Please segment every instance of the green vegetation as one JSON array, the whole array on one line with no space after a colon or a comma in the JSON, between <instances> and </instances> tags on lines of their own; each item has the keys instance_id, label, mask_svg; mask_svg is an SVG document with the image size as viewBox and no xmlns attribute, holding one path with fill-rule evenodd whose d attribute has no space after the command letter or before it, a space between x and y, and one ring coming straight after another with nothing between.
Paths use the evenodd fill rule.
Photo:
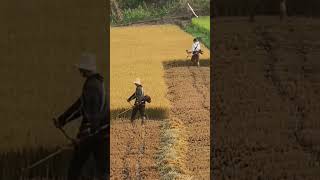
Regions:
<instances>
[{"instance_id":1,"label":"green vegetation","mask_svg":"<svg viewBox=\"0 0 320 180\"><path fill-rule=\"evenodd\" d=\"M203 28L208 31L210 31L210 17L208 16L204 16L197 18L193 18L192 21L193 24Z\"/></svg>"},{"instance_id":2,"label":"green vegetation","mask_svg":"<svg viewBox=\"0 0 320 180\"><path fill-rule=\"evenodd\" d=\"M117 20L115 16L111 16L111 24L127 24L137 22L137 21L148 20L159 18L164 16L168 14L170 10L170 8L169 4L165 6L160 8L149 7L149 8L145 5L140 5L136 8L129 8L122 11L123 15L123 16L122 20Z\"/></svg>"},{"instance_id":3,"label":"green vegetation","mask_svg":"<svg viewBox=\"0 0 320 180\"><path fill-rule=\"evenodd\" d=\"M188 0L190 1L182 0L163 0L159 1L147 0L112 0L111 3L111 25L117 25L121 24L124 25L141 21L156 19L165 17L180 16L186 16L191 15L191 11L188 11L187 7L187 3L189 2L198 15L209 15L210 11L210 0Z\"/></svg>"},{"instance_id":4,"label":"green vegetation","mask_svg":"<svg viewBox=\"0 0 320 180\"><path fill-rule=\"evenodd\" d=\"M192 19L192 23L186 26L185 30L189 33L193 35L195 37L199 38L202 43L207 47L210 48L210 17L208 16L203 16L205 17L194 18Z\"/></svg>"}]
</instances>

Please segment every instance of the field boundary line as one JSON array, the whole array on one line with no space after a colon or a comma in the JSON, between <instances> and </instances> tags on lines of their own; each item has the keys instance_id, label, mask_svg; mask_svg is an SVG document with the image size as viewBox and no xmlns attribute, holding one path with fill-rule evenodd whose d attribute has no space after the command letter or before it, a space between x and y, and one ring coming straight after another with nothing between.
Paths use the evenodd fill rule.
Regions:
<instances>
[{"instance_id":1,"label":"field boundary line","mask_svg":"<svg viewBox=\"0 0 320 180\"><path fill-rule=\"evenodd\" d=\"M128 23L116 24L110 26L113 27L121 27L134 25L141 24L149 23L156 22L154 23L158 22L172 20L180 19L185 20L190 20L190 17L188 16L174 16L172 17L158 18L146 20L138 21Z\"/></svg>"}]
</instances>

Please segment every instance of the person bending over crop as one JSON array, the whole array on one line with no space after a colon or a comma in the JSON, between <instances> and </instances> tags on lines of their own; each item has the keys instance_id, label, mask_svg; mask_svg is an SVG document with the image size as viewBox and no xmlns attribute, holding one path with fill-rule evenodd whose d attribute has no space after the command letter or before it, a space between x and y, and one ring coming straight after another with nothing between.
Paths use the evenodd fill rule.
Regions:
<instances>
[{"instance_id":1,"label":"person bending over crop","mask_svg":"<svg viewBox=\"0 0 320 180\"><path fill-rule=\"evenodd\" d=\"M192 47L190 51L188 50L185 51L189 54L193 53L192 54L191 61L196 64L198 65L196 66L200 66L199 58L199 54L202 54L202 49L201 51L200 43L196 37L193 41Z\"/></svg>"},{"instance_id":2,"label":"person bending over crop","mask_svg":"<svg viewBox=\"0 0 320 180\"><path fill-rule=\"evenodd\" d=\"M57 118L54 118L54 123L57 128L61 128L68 123L81 116L82 116L82 121L76 141L72 160L71 160L68 171L68 180L77 180L80 176L82 167L92 153L96 162L97 171L99 175L99 179L109 179L109 141L108 143L109 128L101 128L104 127L108 127L107 114L107 108L106 97L104 88L103 77L96 72L96 64L95 55L86 53L81 56L80 63L76 65L82 75L86 80L83 87L81 96L77 100L76 102L61 115Z\"/></svg>"},{"instance_id":3,"label":"person bending over crop","mask_svg":"<svg viewBox=\"0 0 320 180\"><path fill-rule=\"evenodd\" d=\"M132 112L131 117L131 122L133 122L138 111L140 112L140 115L142 119L142 122L141 122L143 125L145 118L146 120L145 109L145 105L146 101L145 99L143 87L139 78L138 78L133 82L136 86L136 88L135 92L126 100L129 102L134 99L135 99L135 101Z\"/></svg>"}]
</instances>

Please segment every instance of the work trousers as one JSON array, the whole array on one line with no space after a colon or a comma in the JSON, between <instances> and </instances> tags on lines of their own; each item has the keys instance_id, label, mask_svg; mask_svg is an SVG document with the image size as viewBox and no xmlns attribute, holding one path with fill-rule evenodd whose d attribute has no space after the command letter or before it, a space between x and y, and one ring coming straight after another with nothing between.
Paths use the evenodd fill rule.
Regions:
<instances>
[{"instance_id":1,"label":"work trousers","mask_svg":"<svg viewBox=\"0 0 320 180\"><path fill-rule=\"evenodd\" d=\"M131 121L134 121L135 119L135 117L138 111L139 111L140 115L143 121L144 120L146 119L145 110L145 104L140 104L142 105L135 105L133 108L131 116Z\"/></svg>"},{"instance_id":2,"label":"work trousers","mask_svg":"<svg viewBox=\"0 0 320 180\"><path fill-rule=\"evenodd\" d=\"M198 63L199 61L199 53L195 53L197 54L193 54L191 58L191 61L194 63Z\"/></svg>"},{"instance_id":3,"label":"work trousers","mask_svg":"<svg viewBox=\"0 0 320 180\"><path fill-rule=\"evenodd\" d=\"M108 136L100 135L96 135L98 136L90 137L91 138L85 140L75 147L73 157L70 163L69 169L68 172L68 180L78 180L81 174L81 170L86 161L90 158L90 155L93 155L94 159L96 163L97 174L96 178L100 180L105 180L109 179L110 172L109 165L109 159L110 161L109 154L109 143L107 138L106 137Z\"/></svg>"}]
</instances>

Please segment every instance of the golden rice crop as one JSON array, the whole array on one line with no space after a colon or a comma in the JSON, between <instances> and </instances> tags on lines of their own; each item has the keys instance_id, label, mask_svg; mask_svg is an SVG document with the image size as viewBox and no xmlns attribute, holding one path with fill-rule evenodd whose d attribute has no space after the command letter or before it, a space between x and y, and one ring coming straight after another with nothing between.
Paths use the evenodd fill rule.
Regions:
<instances>
[{"instance_id":1,"label":"golden rice crop","mask_svg":"<svg viewBox=\"0 0 320 180\"><path fill-rule=\"evenodd\" d=\"M186 55L185 50L191 48L193 37L174 25L149 25L147 26L115 27L111 28L110 38L111 58L110 64L111 78L110 94L111 110L114 110L131 107L125 100L134 92L135 88L133 82L136 77L139 77L142 81L144 87L145 93L151 96L152 102L149 107L157 109L169 109L169 102L166 98L166 85L163 77L164 75L163 62L174 60L186 60ZM209 57L209 50L202 46L205 53L202 57L208 59Z\"/></svg>"}]
</instances>

